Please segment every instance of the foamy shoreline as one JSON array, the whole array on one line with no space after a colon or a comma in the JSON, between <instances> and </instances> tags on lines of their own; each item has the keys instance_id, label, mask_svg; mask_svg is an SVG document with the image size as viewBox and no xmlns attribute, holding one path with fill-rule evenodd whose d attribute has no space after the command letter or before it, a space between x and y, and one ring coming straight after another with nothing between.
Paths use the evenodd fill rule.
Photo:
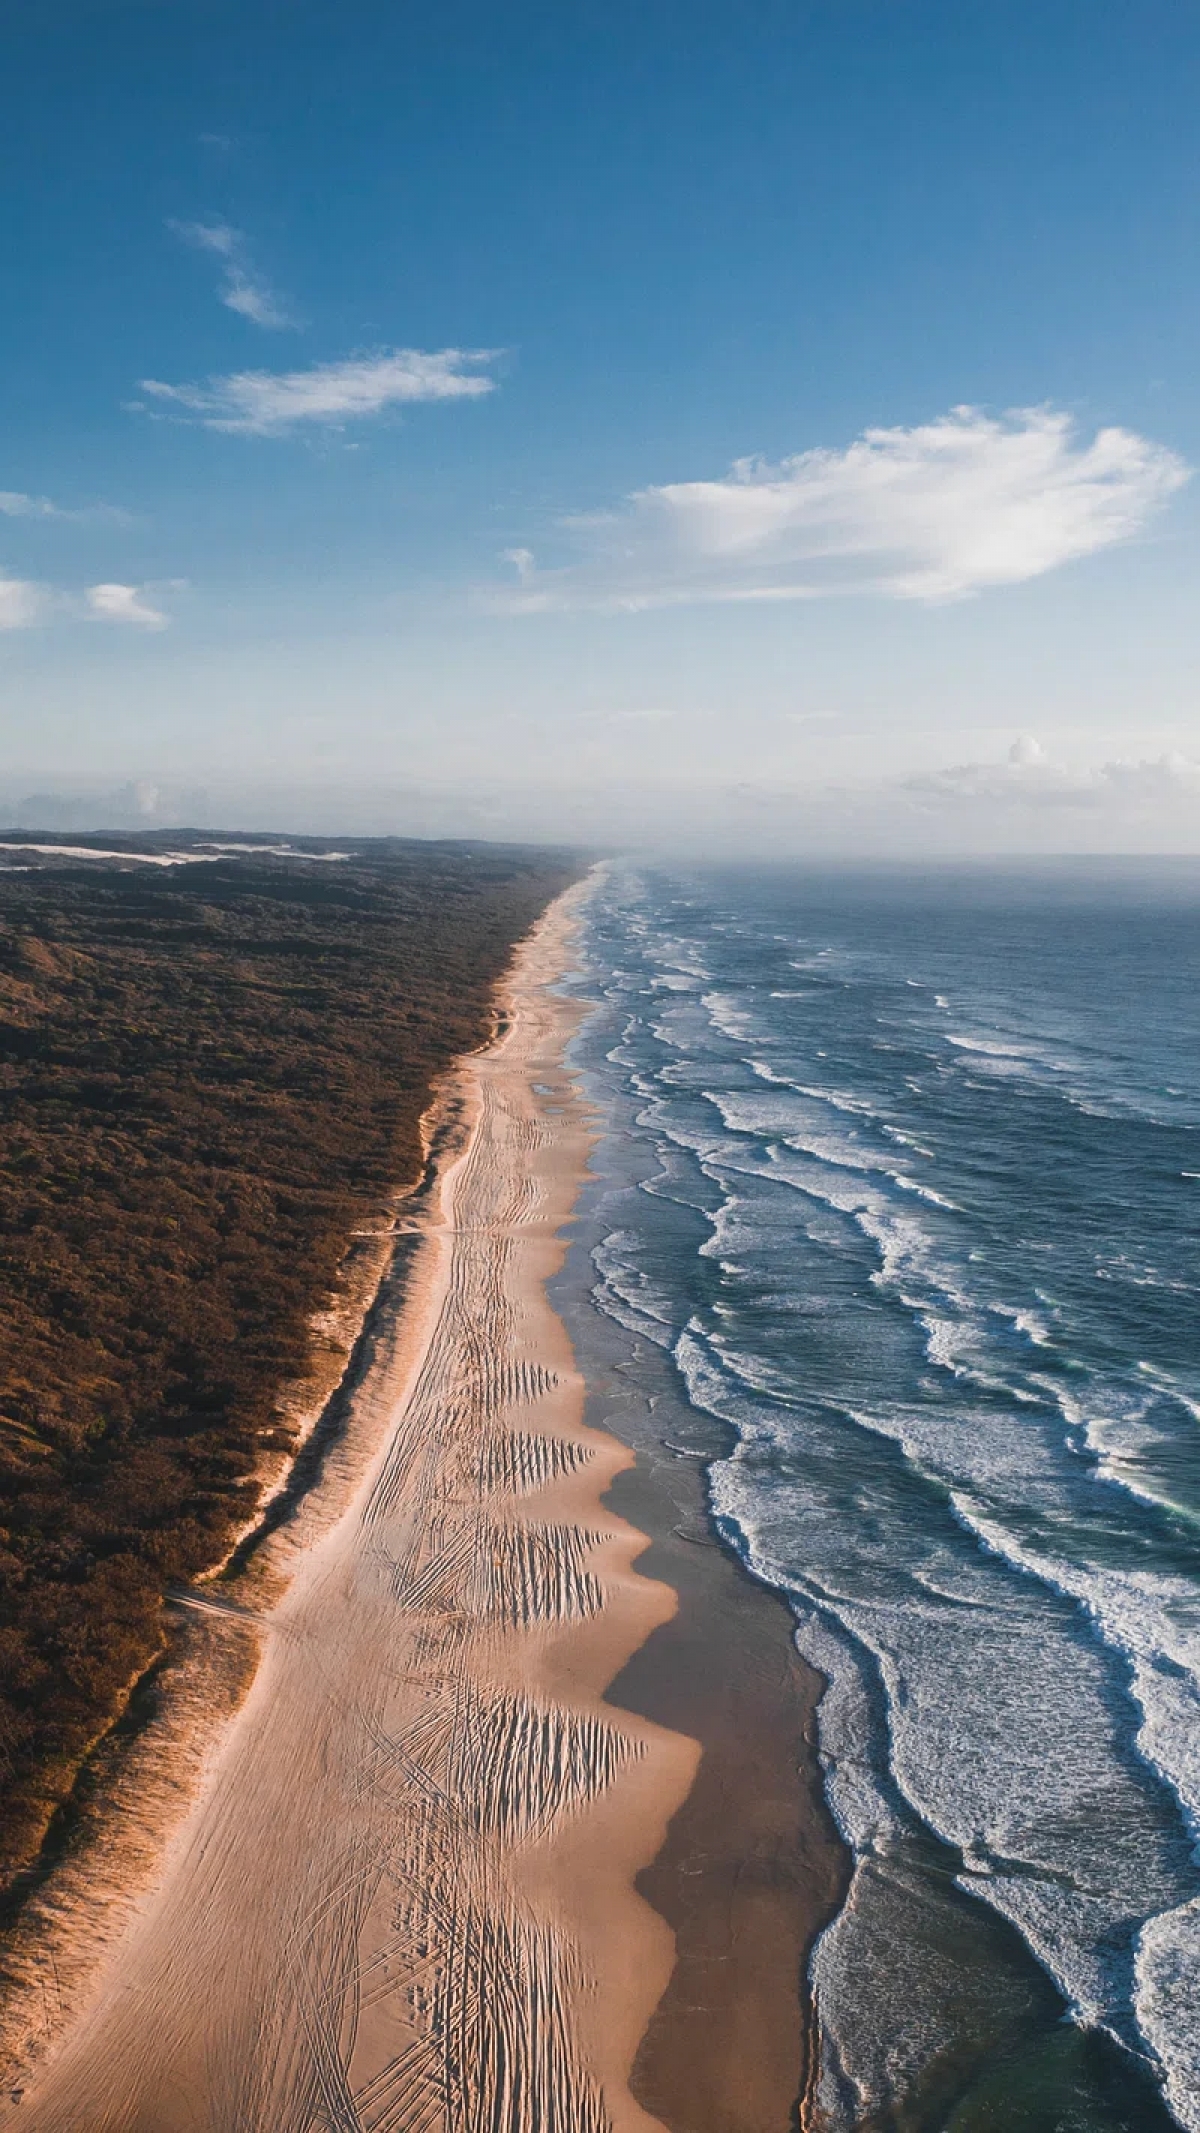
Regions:
<instances>
[{"instance_id":1,"label":"foamy shoreline","mask_svg":"<svg viewBox=\"0 0 1200 2133\"><path fill-rule=\"evenodd\" d=\"M262 1623L263 1659L157 1880L108 1954L87 2001L3 2125L174 2133L200 2126L279 2133L324 2124L386 2128L486 2123L499 2108L506 2126L638 2129L658 2124L629 2095L628 2071L672 1965L672 1934L632 1887L690 1786L699 1750L688 1738L603 1703L606 1684L676 1604L672 1590L637 1573L645 1537L601 1502L630 1453L582 1421L583 1389L564 1330L544 1296L587 1157L589 1122L561 1058L579 1011L549 990L566 965L578 887L556 903L517 956L508 985L508 1026L493 1048L463 1060L454 1079L468 1119L465 1143L442 1170L407 1277L405 1308L367 1370L339 1462L343 1507L336 1473L267 1545L290 1586Z\"/></svg>"}]
</instances>

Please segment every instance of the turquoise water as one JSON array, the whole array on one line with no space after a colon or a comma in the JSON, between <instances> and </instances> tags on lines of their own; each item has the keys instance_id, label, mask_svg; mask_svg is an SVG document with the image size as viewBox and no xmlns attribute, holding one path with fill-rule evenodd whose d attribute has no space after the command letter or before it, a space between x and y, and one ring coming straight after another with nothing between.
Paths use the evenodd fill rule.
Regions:
<instances>
[{"instance_id":1,"label":"turquoise water","mask_svg":"<svg viewBox=\"0 0 1200 2133\"><path fill-rule=\"evenodd\" d=\"M614 870L590 911L580 991L598 1002L578 1051L610 1123L592 1196L593 1298L608 1320L661 1350L682 1402L725 1425L727 1452L707 1468L712 1517L724 1542L792 1602L800 1648L828 1678L820 1734L828 1798L856 1861L849 1898L812 1959L824 2054L820 2106L829 2128L1200 2128L1200 1253L1200 869L1061 867L1030 873Z\"/></svg>"}]
</instances>

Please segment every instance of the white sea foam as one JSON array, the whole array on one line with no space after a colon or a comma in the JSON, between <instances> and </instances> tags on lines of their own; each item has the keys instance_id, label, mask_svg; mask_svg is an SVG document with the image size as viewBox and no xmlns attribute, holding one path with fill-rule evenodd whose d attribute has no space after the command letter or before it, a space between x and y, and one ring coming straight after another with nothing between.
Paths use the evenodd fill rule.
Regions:
<instances>
[{"instance_id":1,"label":"white sea foam","mask_svg":"<svg viewBox=\"0 0 1200 2133\"><path fill-rule=\"evenodd\" d=\"M1033 1064L1059 1064L1047 1061L1028 1046L994 1037L984 1037L947 1032L946 1041L956 1048L990 1059L1016 1062L1023 1066Z\"/></svg>"},{"instance_id":2,"label":"white sea foam","mask_svg":"<svg viewBox=\"0 0 1200 2133\"><path fill-rule=\"evenodd\" d=\"M674 1300L650 1279L639 1262L636 1232L614 1230L595 1246L591 1257L601 1283L599 1300L608 1314L633 1331L644 1335L660 1347L671 1347L676 1336Z\"/></svg>"},{"instance_id":3,"label":"white sea foam","mask_svg":"<svg viewBox=\"0 0 1200 2133\"><path fill-rule=\"evenodd\" d=\"M1200 1898L1149 1920L1139 1938L1135 1974L1135 1995L1142 2027L1164 2068L1167 2099L1176 2118L1188 2133L1200 2133L1200 2032L1196 2025L1197 1983L1200 1978Z\"/></svg>"},{"instance_id":4,"label":"white sea foam","mask_svg":"<svg viewBox=\"0 0 1200 2133\"><path fill-rule=\"evenodd\" d=\"M881 1129L888 1138L929 1160L936 1160L936 1151L930 1148L912 1135L888 1122L882 1122Z\"/></svg>"},{"instance_id":5,"label":"white sea foam","mask_svg":"<svg viewBox=\"0 0 1200 2133\"><path fill-rule=\"evenodd\" d=\"M1054 1345L1052 1333L1044 1315L1024 1306L1020 1307L1012 1306L1002 1301L992 1301L986 1306L992 1315L1008 1321L1037 1349Z\"/></svg>"},{"instance_id":6,"label":"white sea foam","mask_svg":"<svg viewBox=\"0 0 1200 2133\"><path fill-rule=\"evenodd\" d=\"M708 992L703 995L702 1002L714 1027L727 1037L738 1043L745 1041L752 1035L754 1017L735 994L716 992Z\"/></svg>"},{"instance_id":7,"label":"white sea foam","mask_svg":"<svg viewBox=\"0 0 1200 2133\"><path fill-rule=\"evenodd\" d=\"M680 1263L668 1298L638 1274L645 1247L631 1234L614 1254L601 1300L624 1322L671 1348L692 1402L733 1424L739 1447L709 1472L714 1516L753 1569L791 1594L803 1649L832 1682L818 1719L830 1803L858 1859L850 1899L817 1948L814 1971L827 2045L820 2100L833 2127L903 2098L945 2032L944 2002L960 1993L931 1940L900 1974L888 1953L936 1895L909 1851L910 1812L963 1854L963 1886L1016 1925L1079 2015L1158 2056L1179 2122L1200 2133L1200 2056L1191 2048L1200 1989L1200 1904L1172 1798L1200 1837L1200 1587L1152 1544L1151 1514L1186 1510L1171 1462L1200 1411L1186 1376L1119 1358L1120 1319L1093 1350L1079 1344L1080 1239L1051 1239L1034 1199L1010 1206L1007 1164L988 1177L989 1134L1010 1130L1000 1082L1028 1083L1110 1121L1149 1113L1131 1069L1112 1081L1056 1005L1036 1036L1022 1026L1029 995L1017 993L1012 1028L982 1012L940 993L883 996L889 1050L864 1027L861 986L889 983L883 959L803 949L804 1016L735 981L742 927L711 952L673 940L674 966L703 964L705 989L657 985L656 1018L629 1029L617 1066L664 1167L646 1186L707 1212L703 1285ZM1139 1289L1189 1297L1188 1269L1133 1233L1124 1254L1097 1234L1097 1272L1128 1290L1113 1306L1128 1314ZM1085 1151L1101 1140L1063 1109L1061 1128ZM1041 1289L1006 1248L1028 1234ZM972 1105L985 1140L970 1143Z\"/></svg>"},{"instance_id":8,"label":"white sea foam","mask_svg":"<svg viewBox=\"0 0 1200 2133\"><path fill-rule=\"evenodd\" d=\"M1122 1816L1120 1766L1111 1764L1112 1733L1099 1655L1081 1657L1060 1623L1044 1692L1036 1689L1043 1807L1029 1796L1028 1736L1014 1730L1011 1708L1003 1718L1012 1752L1000 1760L984 1713L974 1712L969 1735L987 1766L968 1787L959 1752L956 1765L940 1742L946 1682L954 1680L959 1699L967 1663L950 1667L941 1686L930 1683L924 1669L934 1663L930 1626L908 1600L884 1636L826 1585L821 1595L877 1653L888 1688L893 1730L892 1766L905 1794L940 1835L975 1851L979 1892L1018 1926L1084 2019L1123 2029L1106 1962L1098 1956L1125 1910L1130 1862L1108 1825ZM1103 1610L1085 1576L1030 1558L998 1521L980 1516L973 1496L957 1487L952 1495L957 1516L990 1550L1089 1609L1105 1644L1134 1658L1136 1687L1145 1714L1138 1741L1147 1760L1184 1796L1177 1753L1193 1728L1200 1741L1200 1709L1193 1680L1185 1688L1183 1716L1151 1718L1154 1690L1136 1659L1126 1614L1118 1628L1120 1580L1112 1580ZM1053 1440L1032 1440L1024 1423L1000 1439L973 1432L965 1437L954 1417L859 1416L858 1422L893 1435L920 1472L951 1479L969 1446L973 1490L985 1474L990 1499L1006 1487L1021 1505L1039 1487L1052 1502L1059 1484ZM1074 1888L1065 1900L1053 1847L1044 1860L1026 1836L1076 1796L1082 1801L1098 1770L1107 1770L1113 1804L1099 1822L1107 1854L1107 1881L1096 1858L1073 1874ZM694 1323L675 1352L693 1401L734 1421L751 1450L757 1432L729 1401L729 1353L719 1362ZM739 1527L765 1575L796 1585L788 1564L806 1561L803 1533L794 1527L786 1558L761 1553L753 1538L764 1505L737 1488L738 1455L713 1476L714 1506ZM947 1317L927 1320L931 1359L990 1389L1006 1390L1003 1380L963 1360L962 1346L984 1341L978 1325ZM925 1257L926 1237L900 1225L883 1230L860 1205L857 1219L874 1230L882 1251L880 1278L893 1282ZM1168 1593L1151 1579L1139 1596L1157 1618L1141 1635L1145 1651L1166 1651L1157 1617L1166 1598L1178 1609L1193 1590L1182 1582ZM738 1356L734 1367L749 1391L778 1401L782 1389L771 1371ZM1063 1636L1076 1674L1089 1675L1083 1713L1063 1697ZM952 1592L959 1607L964 1596L961 1564L919 1581L926 1593ZM1042 1318L1009 1306L1002 1313L1033 1346L1049 1338ZM861 1851L868 1836L834 1778L830 1781L838 1812ZM1032 1654L1045 1652L1046 1624L1040 1621L1020 1663L1025 1686L1037 1675ZM1061 1752L1047 1754L1045 1721L1056 1699L1063 1719ZM1141 1863L1137 1873L1146 1896L1156 1877L1166 1897L1170 1882ZM1161 2056L1170 2047L1151 2033L1152 2012L1138 2008L1148 2041ZM901 1664L897 1640L916 1631L920 1650ZM880 1801L872 1791L870 1821L878 1825ZM948 1769L953 1770L949 1794L942 1791Z\"/></svg>"},{"instance_id":9,"label":"white sea foam","mask_svg":"<svg viewBox=\"0 0 1200 2133\"><path fill-rule=\"evenodd\" d=\"M1129 1914L1131 1884L1152 1907L1156 1890L1166 1918L1173 1881L1144 1825L1136 1788L1112 1757L1113 1727L1101 1651L1071 1637L1069 1620L1037 1602L1038 1584L1066 1591L1069 1582L1047 1577L1047 1565L1015 1550L1009 1532L980 1514L976 1499L957 1492L954 1505L961 1520L1002 1562L995 1574L925 1544L926 1558L895 1603L866 1597L858 1579L850 1588L819 1547L821 1520L793 1519L788 1528L808 1591L817 1580L820 1598L876 1654L889 1700L892 1770L904 1796L939 1834L975 1858L972 1887L1019 1927L1082 2018L1126 2032L1114 1978L1101 1951ZM714 1505L741 1530L763 1573L788 1584L770 1536L780 1510L739 1484L740 1455L713 1470ZM869 1852L890 1820L886 1800L858 1757L848 1776L834 1747L827 1751L832 1801L860 1856ZM1159 1770L1200 1734L1194 1683L1172 1684L1178 1704L1169 1718L1160 1706L1142 1727L1143 1751ZM916 1472L938 1473L940 1448L925 1442L912 1417L857 1417L901 1442ZM692 1398L729 1415L729 1401L716 1373L689 1358ZM1123 1613L1101 1626L1132 1653L1135 1634L1126 1592ZM1172 2051L1148 2006L1138 2005L1147 2040L1168 2065ZM1004 1581L1014 1564L1035 1577L1026 1606ZM979 1673L980 1611L990 1622L988 1668ZM1154 1685L1137 1669L1134 1683L1144 1708L1154 1709ZM1141 1596L1157 1608L1163 1596L1151 1578ZM1073 1596L1095 1609L1095 1591ZM1171 1959L1177 1970L1183 1951L1175 1944Z\"/></svg>"},{"instance_id":10,"label":"white sea foam","mask_svg":"<svg viewBox=\"0 0 1200 2133\"><path fill-rule=\"evenodd\" d=\"M746 1063L757 1076L777 1087L789 1089L799 1095L842 1112L873 1118L878 1116L875 1105L868 1099L843 1090L836 1090L823 1086L816 1086L780 1073L765 1062L751 1058Z\"/></svg>"},{"instance_id":11,"label":"white sea foam","mask_svg":"<svg viewBox=\"0 0 1200 2133\"><path fill-rule=\"evenodd\" d=\"M887 1169L885 1173L900 1190L915 1195L930 1205L952 1213L962 1213L960 1206L924 1183L896 1170Z\"/></svg>"},{"instance_id":12,"label":"white sea foam","mask_svg":"<svg viewBox=\"0 0 1200 2133\"><path fill-rule=\"evenodd\" d=\"M1058 1404L1074 1443L1092 1455L1096 1480L1119 1488L1149 1505L1164 1509L1195 1524L1198 1514L1170 1478L1170 1470L1164 1473L1156 1462L1165 1445L1162 1425L1153 1419L1154 1396L1139 1399L1134 1393L1112 1385L1093 1390L1087 1399L1075 1397L1061 1382L1037 1378ZM1200 1419L1200 1406L1173 1388L1169 1397L1194 1420Z\"/></svg>"}]
</instances>

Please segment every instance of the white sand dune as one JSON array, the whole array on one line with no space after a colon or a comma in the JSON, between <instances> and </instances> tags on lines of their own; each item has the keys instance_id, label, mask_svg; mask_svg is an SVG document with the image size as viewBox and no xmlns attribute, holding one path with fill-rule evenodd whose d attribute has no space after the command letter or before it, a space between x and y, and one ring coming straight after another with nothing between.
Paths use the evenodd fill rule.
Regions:
<instances>
[{"instance_id":1,"label":"white sand dune","mask_svg":"<svg viewBox=\"0 0 1200 2133\"><path fill-rule=\"evenodd\" d=\"M654 2125L626 2086L637 2044L671 1970L672 1936L632 1887L693 1778L695 1744L603 1703L604 1687L675 1601L633 1568L644 1538L603 1508L603 1491L630 1455L581 1423L582 1389L564 1332L543 1293L587 1152L586 1118L561 1062L574 1011L546 989L569 953L571 895L552 910L514 967L508 1034L461 1067L471 1132L442 1181L399 1336L379 1355L360 1399L388 1413L382 1441L345 1514L299 1557L290 1587L270 1616L256 1681L153 1888L104 1962L89 2002L0 2124L41 2133L611 2133L647 2133Z\"/></svg>"}]
</instances>

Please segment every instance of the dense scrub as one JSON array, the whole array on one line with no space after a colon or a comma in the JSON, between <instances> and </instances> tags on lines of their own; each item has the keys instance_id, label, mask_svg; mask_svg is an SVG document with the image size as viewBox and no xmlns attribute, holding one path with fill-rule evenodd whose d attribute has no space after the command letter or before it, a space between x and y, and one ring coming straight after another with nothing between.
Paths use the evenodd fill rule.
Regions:
<instances>
[{"instance_id":1,"label":"dense scrub","mask_svg":"<svg viewBox=\"0 0 1200 2133\"><path fill-rule=\"evenodd\" d=\"M0 874L0 1095L5 1117L0 1232L0 1882L27 1861L83 1753L159 1644L163 1587L215 1563L254 1503L256 1461L281 1430L278 1391L305 1366L309 1317L328 1294L349 1235L420 1162L418 1123L434 1075L488 1032L491 991L517 939L572 873L567 861L529 852L385 843L330 864L250 856L176 869L63 864Z\"/></svg>"}]
</instances>

